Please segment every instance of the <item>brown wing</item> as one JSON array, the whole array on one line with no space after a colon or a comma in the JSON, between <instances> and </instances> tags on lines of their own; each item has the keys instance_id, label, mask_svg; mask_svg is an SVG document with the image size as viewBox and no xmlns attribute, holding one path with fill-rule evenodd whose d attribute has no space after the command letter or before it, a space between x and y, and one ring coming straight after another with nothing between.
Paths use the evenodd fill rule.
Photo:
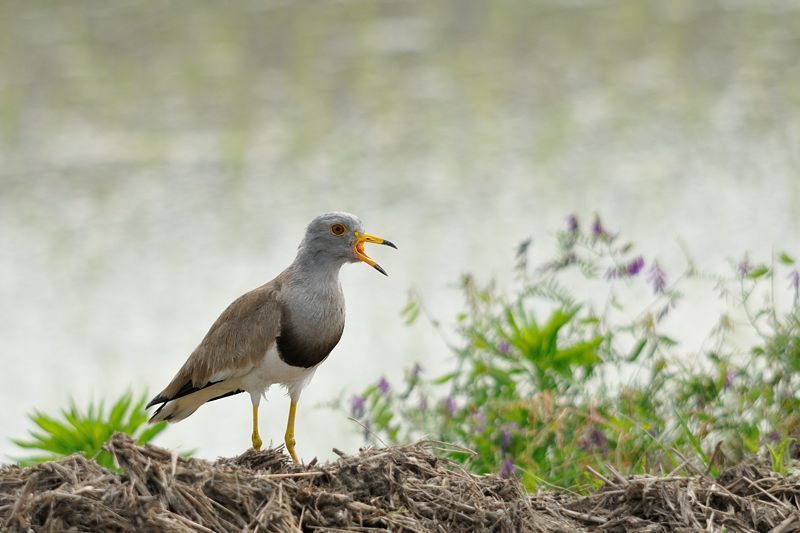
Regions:
<instances>
[{"instance_id":1,"label":"brown wing","mask_svg":"<svg viewBox=\"0 0 800 533\"><path fill-rule=\"evenodd\" d=\"M228 378L244 375L255 366L274 342L280 331L281 314L279 296L281 281L281 275L272 281L239 297L222 313L212 326L200 344L189 357L170 383L163 391L150 401L147 407L166 402L192 393Z\"/></svg>"}]
</instances>

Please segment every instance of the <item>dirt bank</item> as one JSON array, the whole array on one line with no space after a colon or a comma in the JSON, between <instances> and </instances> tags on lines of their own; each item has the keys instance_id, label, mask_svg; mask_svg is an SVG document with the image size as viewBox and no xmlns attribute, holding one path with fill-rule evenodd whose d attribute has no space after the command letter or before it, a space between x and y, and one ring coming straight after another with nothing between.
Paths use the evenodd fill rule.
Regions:
<instances>
[{"instance_id":1,"label":"dirt bank","mask_svg":"<svg viewBox=\"0 0 800 533\"><path fill-rule=\"evenodd\" d=\"M278 451L247 452L238 457L214 462L183 458L155 446L138 446L124 435L116 435L107 446L125 473L113 473L78 455L26 469L10 465L0 470L0 528L4 531L214 531L340 531L369 530L458 532L463 531L699 531L800 531L800 479L771 475L767 469L751 465L739 467L714 480L705 476L627 479L608 473L606 487L586 497L557 493L527 494L517 482L493 476L475 477L454 464L433 454L434 443L369 450L324 465L294 466Z\"/></svg>"}]
</instances>

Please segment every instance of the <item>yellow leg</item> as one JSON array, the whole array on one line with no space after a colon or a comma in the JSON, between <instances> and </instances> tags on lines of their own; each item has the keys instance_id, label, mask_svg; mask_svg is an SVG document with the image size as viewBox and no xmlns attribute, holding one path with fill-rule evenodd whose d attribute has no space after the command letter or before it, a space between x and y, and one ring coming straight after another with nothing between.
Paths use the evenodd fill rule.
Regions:
<instances>
[{"instance_id":1,"label":"yellow leg","mask_svg":"<svg viewBox=\"0 0 800 533\"><path fill-rule=\"evenodd\" d=\"M294 426L297 402L292 401L290 405L289 415L285 437L285 445L295 464L299 463L295 450Z\"/></svg>"},{"instance_id":2,"label":"yellow leg","mask_svg":"<svg viewBox=\"0 0 800 533\"><path fill-rule=\"evenodd\" d=\"M258 406L253 404L253 410L252 414L253 420L252 445L256 451L260 450L262 445L262 441L259 435L258 430Z\"/></svg>"}]
</instances>

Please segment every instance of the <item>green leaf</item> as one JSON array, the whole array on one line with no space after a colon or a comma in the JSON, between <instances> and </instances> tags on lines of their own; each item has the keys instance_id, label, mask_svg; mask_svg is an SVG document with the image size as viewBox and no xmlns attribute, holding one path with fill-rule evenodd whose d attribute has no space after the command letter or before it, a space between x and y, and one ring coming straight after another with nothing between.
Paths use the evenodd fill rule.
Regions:
<instances>
[{"instance_id":1,"label":"green leaf","mask_svg":"<svg viewBox=\"0 0 800 533\"><path fill-rule=\"evenodd\" d=\"M758 279L762 277L770 272L770 270L767 266L763 265L759 265L750 272L747 277L754 280Z\"/></svg>"},{"instance_id":2,"label":"green leaf","mask_svg":"<svg viewBox=\"0 0 800 533\"><path fill-rule=\"evenodd\" d=\"M452 380L453 379L459 375L459 374L458 370L454 372L448 373L436 378L432 381L435 384L442 384Z\"/></svg>"},{"instance_id":3,"label":"green leaf","mask_svg":"<svg viewBox=\"0 0 800 533\"><path fill-rule=\"evenodd\" d=\"M114 428L119 428L125 413L128 409L132 400L132 395L127 391L113 406L108 418L109 425Z\"/></svg>"},{"instance_id":4,"label":"green leaf","mask_svg":"<svg viewBox=\"0 0 800 533\"><path fill-rule=\"evenodd\" d=\"M767 446L771 459L773 472L775 472L781 475L786 475L788 467L791 462L791 456L787 452L789 445L796 441L792 438L785 438L775 447L769 444Z\"/></svg>"},{"instance_id":5,"label":"green leaf","mask_svg":"<svg viewBox=\"0 0 800 533\"><path fill-rule=\"evenodd\" d=\"M560 330L573 319L579 309L577 308L567 310L557 309L551 316L548 322L541 330L542 346L544 354L550 354L556 351L558 336Z\"/></svg>"},{"instance_id":6,"label":"green leaf","mask_svg":"<svg viewBox=\"0 0 800 533\"><path fill-rule=\"evenodd\" d=\"M497 368L489 368L488 371L490 376L499 384L505 386L510 386L514 384L513 380L510 376L509 373Z\"/></svg>"},{"instance_id":7,"label":"green leaf","mask_svg":"<svg viewBox=\"0 0 800 533\"><path fill-rule=\"evenodd\" d=\"M400 314L405 320L406 325L410 325L414 323L418 317L420 313L420 309L418 304L416 300L412 298L401 311Z\"/></svg>"},{"instance_id":8,"label":"green leaf","mask_svg":"<svg viewBox=\"0 0 800 533\"><path fill-rule=\"evenodd\" d=\"M791 265L795 264L795 260L790 255L785 252L782 252L779 257L780 262L786 265Z\"/></svg>"},{"instance_id":9,"label":"green leaf","mask_svg":"<svg viewBox=\"0 0 800 533\"><path fill-rule=\"evenodd\" d=\"M648 339L647 338L643 338L635 345L631 352L626 359L629 362L633 362L637 360L644 348L647 343Z\"/></svg>"},{"instance_id":10,"label":"green leaf","mask_svg":"<svg viewBox=\"0 0 800 533\"><path fill-rule=\"evenodd\" d=\"M167 422L162 422L155 424L151 425L141 432L138 437L137 442L140 444L144 444L149 442L156 436L162 432L167 429Z\"/></svg>"},{"instance_id":11,"label":"green leaf","mask_svg":"<svg viewBox=\"0 0 800 533\"><path fill-rule=\"evenodd\" d=\"M677 345L678 343L677 341L665 335L661 335L657 337L657 343L660 344L665 345L668 347L673 347Z\"/></svg>"},{"instance_id":12,"label":"green leaf","mask_svg":"<svg viewBox=\"0 0 800 533\"><path fill-rule=\"evenodd\" d=\"M512 333L511 337L521 337L521 330L517 323L515 318L513 309L511 307L507 307L505 313L506 317L506 321L511 328L512 329Z\"/></svg>"},{"instance_id":13,"label":"green leaf","mask_svg":"<svg viewBox=\"0 0 800 533\"><path fill-rule=\"evenodd\" d=\"M709 461L709 457L703 449L702 444L695 434L689 427L685 418L678 413L676 413L676 417L681 427L683 436L687 438L692 448L706 467L710 467ZM712 474L714 470L712 467Z\"/></svg>"},{"instance_id":14,"label":"green leaf","mask_svg":"<svg viewBox=\"0 0 800 533\"><path fill-rule=\"evenodd\" d=\"M601 345L605 337L597 337L589 341L578 343L568 348L558 351L553 357L553 362L562 362L571 366L590 366L601 362L601 358L596 354L595 350Z\"/></svg>"}]
</instances>

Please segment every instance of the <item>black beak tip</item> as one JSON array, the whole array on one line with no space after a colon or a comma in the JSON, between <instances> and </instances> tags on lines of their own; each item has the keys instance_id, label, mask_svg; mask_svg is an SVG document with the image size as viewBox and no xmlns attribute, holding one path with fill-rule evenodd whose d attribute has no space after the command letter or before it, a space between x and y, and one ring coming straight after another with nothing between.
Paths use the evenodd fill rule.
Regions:
<instances>
[{"instance_id":1,"label":"black beak tip","mask_svg":"<svg viewBox=\"0 0 800 533\"><path fill-rule=\"evenodd\" d=\"M380 265L376 264L374 266L375 269L384 275L388 277L388 275L387 273Z\"/></svg>"},{"instance_id":2,"label":"black beak tip","mask_svg":"<svg viewBox=\"0 0 800 533\"><path fill-rule=\"evenodd\" d=\"M391 247L395 249L398 249L396 245L392 242L388 240L384 240L381 244Z\"/></svg>"}]
</instances>

